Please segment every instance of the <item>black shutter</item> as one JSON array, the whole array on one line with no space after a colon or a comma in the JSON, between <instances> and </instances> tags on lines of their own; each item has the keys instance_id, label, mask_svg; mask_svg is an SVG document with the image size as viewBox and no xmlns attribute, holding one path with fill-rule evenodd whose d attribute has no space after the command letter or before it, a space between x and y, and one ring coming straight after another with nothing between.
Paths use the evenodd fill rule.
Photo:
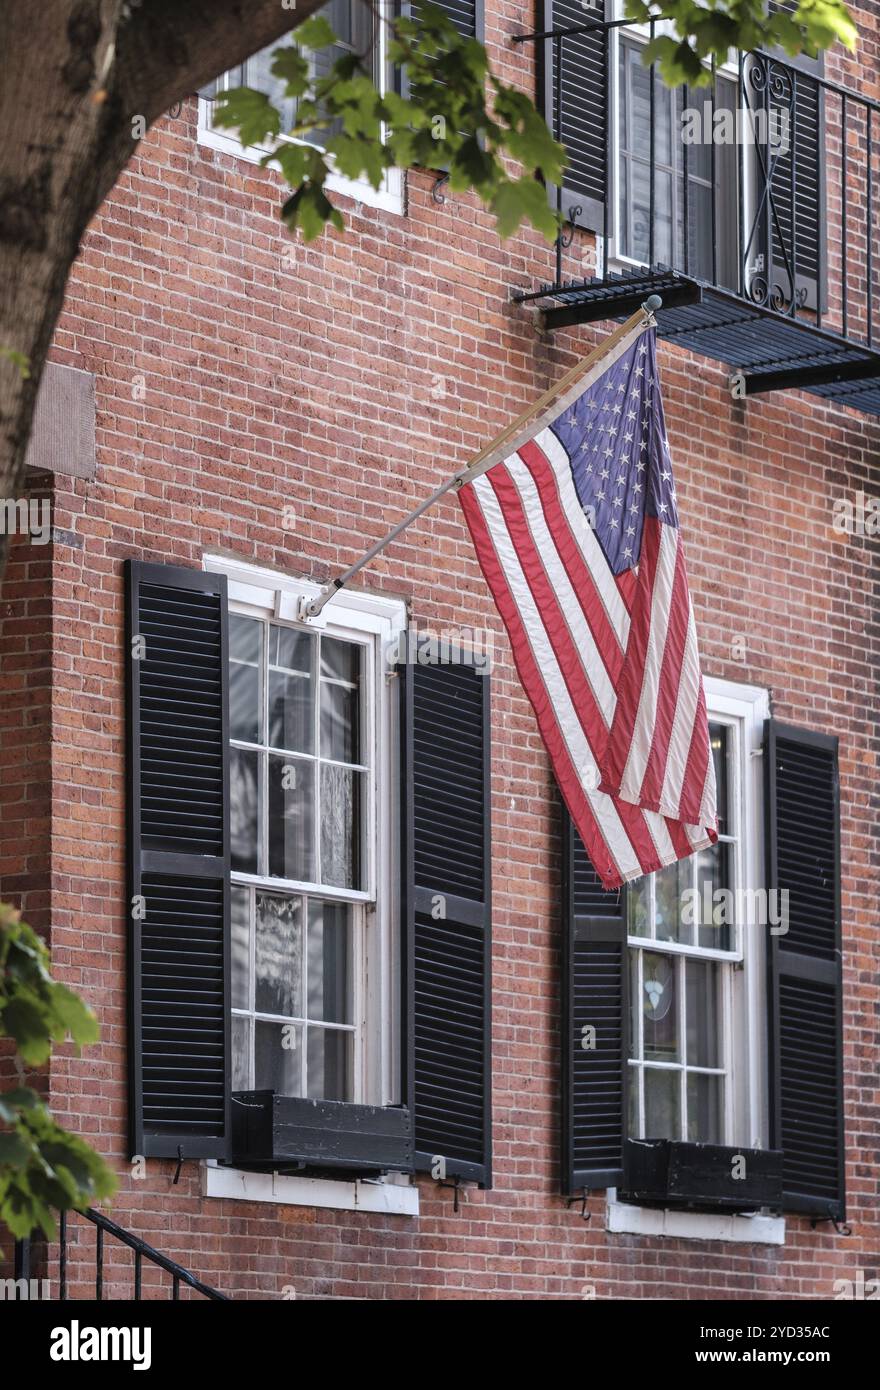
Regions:
<instances>
[{"instance_id":1,"label":"black shutter","mask_svg":"<svg viewBox=\"0 0 880 1390\"><path fill-rule=\"evenodd\" d=\"M131 1152L157 1157L227 1157L229 1152L229 816L227 646L228 626L226 576L130 561L126 563L128 708L129 1054Z\"/></svg>"},{"instance_id":2,"label":"black shutter","mask_svg":"<svg viewBox=\"0 0 880 1390\"><path fill-rule=\"evenodd\" d=\"M542 112L555 137L565 146L569 159L561 199L563 213L576 225L604 234L610 133L608 121L609 31L601 26L560 40L544 40L539 55L539 93ZM543 17L542 32L574 27L605 18L604 0L586 7L578 0L541 0ZM557 54L561 68L562 80L557 102ZM556 190L552 190L554 205Z\"/></svg>"},{"instance_id":3,"label":"black shutter","mask_svg":"<svg viewBox=\"0 0 880 1390\"><path fill-rule=\"evenodd\" d=\"M402 700L403 868L404 975L408 1017L404 1095L414 1117L416 1167L431 1171L439 1158L445 1159L445 1174L488 1186L491 1182L490 784L489 677L466 664L406 665L399 667Z\"/></svg>"},{"instance_id":4,"label":"black shutter","mask_svg":"<svg viewBox=\"0 0 880 1390\"><path fill-rule=\"evenodd\" d=\"M766 252L768 244L767 285L772 307L787 306L791 296L791 271L793 266L799 304L815 309L824 293L825 267L825 131L823 91L817 79L823 72L822 58L790 57L780 50L774 50L780 62L769 66L774 80L761 82L765 94L751 92L750 103L757 109L765 99L769 112L789 112L791 145L785 153L763 148L764 163L772 168L771 181L772 207L768 204L756 245ZM795 12L798 0L770 0L770 11ZM794 176L794 197L792 193L792 172ZM791 221L794 202L794 229Z\"/></svg>"},{"instance_id":5,"label":"black shutter","mask_svg":"<svg viewBox=\"0 0 880 1390\"><path fill-rule=\"evenodd\" d=\"M562 1183L565 1193L617 1185L623 1179L623 1150L627 1121L628 959L626 936L626 890L605 891L567 812L563 807L562 883L563 891L561 1047L562 1116Z\"/></svg>"},{"instance_id":6,"label":"black shutter","mask_svg":"<svg viewBox=\"0 0 880 1390\"><path fill-rule=\"evenodd\" d=\"M844 1147L842 1072L842 986L841 973L839 803L837 739L768 720L764 748L767 801L768 890L788 891L788 931L770 938L768 986L769 1004L771 1148L782 1148L784 1203L786 1208L840 1220L844 1218Z\"/></svg>"},{"instance_id":7,"label":"black shutter","mask_svg":"<svg viewBox=\"0 0 880 1390\"><path fill-rule=\"evenodd\" d=\"M483 43L484 37L484 0L430 0L444 12L463 37L474 37ZM419 19L419 0L410 0L410 12L414 18Z\"/></svg>"}]
</instances>

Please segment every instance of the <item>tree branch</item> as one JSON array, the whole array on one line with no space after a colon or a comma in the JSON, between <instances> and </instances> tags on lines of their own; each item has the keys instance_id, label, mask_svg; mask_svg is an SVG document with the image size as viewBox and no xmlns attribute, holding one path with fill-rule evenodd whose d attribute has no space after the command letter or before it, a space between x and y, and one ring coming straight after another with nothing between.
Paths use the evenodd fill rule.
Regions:
<instances>
[{"instance_id":1,"label":"tree branch","mask_svg":"<svg viewBox=\"0 0 880 1390\"><path fill-rule=\"evenodd\" d=\"M212 79L244 61L248 56L286 35L322 6L327 0L296 0L296 8L284 8L280 0L146 0L137 8L132 8L130 18L119 25L116 59L116 89L128 116L143 115L148 126L176 102L196 91Z\"/></svg>"}]
</instances>

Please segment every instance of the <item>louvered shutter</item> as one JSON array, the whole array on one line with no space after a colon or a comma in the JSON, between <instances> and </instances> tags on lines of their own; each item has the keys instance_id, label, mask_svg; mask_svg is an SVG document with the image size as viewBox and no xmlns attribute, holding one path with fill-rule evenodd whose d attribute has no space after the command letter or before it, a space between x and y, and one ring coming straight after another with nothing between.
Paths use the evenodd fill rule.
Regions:
<instances>
[{"instance_id":1,"label":"louvered shutter","mask_svg":"<svg viewBox=\"0 0 880 1390\"><path fill-rule=\"evenodd\" d=\"M563 895L561 1047L562 1118L562 1182L565 1193L617 1185L622 1180L627 1108L628 963L626 933L626 891L605 892L568 814L563 807L562 881Z\"/></svg>"},{"instance_id":2,"label":"louvered shutter","mask_svg":"<svg viewBox=\"0 0 880 1390\"><path fill-rule=\"evenodd\" d=\"M610 32L601 28L557 40L544 40L539 55L539 96L542 113L555 136L566 147L568 162L562 193L562 213L576 225L604 234L608 176L609 138L608 113ZM543 32L575 27L606 17L603 0L585 7L580 0L543 0ZM557 105L557 70L559 65L562 79ZM551 191L555 207L555 190Z\"/></svg>"},{"instance_id":3,"label":"louvered shutter","mask_svg":"<svg viewBox=\"0 0 880 1390\"><path fill-rule=\"evenodd\" d=\"M767 283L773 307L787 307L791 294L791 272L794 268L799 304L816 309L820 292L824 295L826 214L825 209L824 99L822 89L817 79L822 73L822 59L800 55L793 58L776 49L782 66L772 67L774 81L764 83L769 112L789 112L791 138L788 151L776 153L772 148L764 152L765 163L772 164L771 186L772 204L765 204L765 214L757 242L765 251L769 242ZM769 10L795 12L798 0L771 0ZM794 201L794 235L792 229L792 205ZM780 304L773 303L774 289ZM752 105L760 104L753 94Z\"/></svg>"},{"instance_id":4,"label":"louvered shutter","mask_svg":"<svg viewBox=\"0 0 880 1390\"><path fill-rule=\"evenodd\" d=\"M844 1133L843 1129L839 807L837 739L768 720L764 745L768 833L768 889L788 893L788 931L769 938L770 1147L782 1149L784 1204L789 1209L842 1220L844 1216Z\"/></svg>"},{"instance_id":5,"label":"louvered shutter","mask_svg":"<svg viewBox=\"0 0 880 1390\"><path fill-rule=\"evenodd\" d=\"M444 12L462 36L477 38L481 43L484 38L484 0L430 0ZM410 0L409 11L415 19L419 17L419 0Z\"/></svg>"},{"instance_id":6,"label":"louvered shutter","mask_svg":"<svg viewBox=\"0 0 880 1390\"><path fill-rule=\"evenodd\" d=\"M405 1094L414 1119L417 1168L436 1171L436 1159L443 1158L446 1176L491 1185L490 926L490 779L489 676L480 676L471 664L410 665L400 666L403 750L403 896L405 996L409 1005L405 1056Z\"/></svg>"},{"instance_id":7,"label":"louvered shutter","mask_svg":"<svg viewBox=\"0 0 880 1390\"><path fill-rule=\"evenodd\" d=\"M229 887L227 601L225 576L168 566L128 562L126 566L128 706L129 1040L131 1145L133 1154L164 1157L226 1157L229 1153Z\"/></svg>"}]
</instances>

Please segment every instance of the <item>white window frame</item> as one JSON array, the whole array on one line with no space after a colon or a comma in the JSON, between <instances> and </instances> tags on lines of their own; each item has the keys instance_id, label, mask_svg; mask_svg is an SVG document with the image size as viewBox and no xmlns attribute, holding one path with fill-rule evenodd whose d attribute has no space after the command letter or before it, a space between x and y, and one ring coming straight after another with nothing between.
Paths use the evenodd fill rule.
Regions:
<instances>
[{"instance_id":1,"label":"white window frame","mask_svg":"<svg viewBox=\"0 0 880 1390\"><path fill-rule=\"evenodd\" d=\"M762 1149L770 1142L766 1069L767 1043L766 974L767 929L751 919L752 901L747 895L748 915L739 927L730 1014L738 1046L732 1050L732 1072L729 1087L735 1123L730 1143ZM741 830L739 838L739 884L754 888L766 887L764 858L763 751L764 721L770 716L770 693L763 688L707 676L704 680L709 721L736 723L739 729L737 808ZM785 1218L757 1213L737 1215L656 1210L617 1201L615 1188L607 1190L606 1225L610 1232L705 1240L782 1245L785 1239ZM645 938L631 937L629 943L644 945ZM730 959L730 953L715 953L720 958Z\"/></svg>"},{"instance_id":2,"label":"white window frame","mask_svg":"<svg viewBox=\"0 0 880 1390\"><path fill-rule=\"evenodd\" d=\"M628 935L626 947L727 964L720 1000L721 1066L725 1073L721 1144L763 1148L766 1141L766 1086L761 1075L760 1058L765 1056L766 1016L764 997L765 940L754 922L737 922L730 950L716 950ZM761 758L764 720L769 714L768 691L708 676L704 681L709 721L727 725L733 732L734 753L729 766L729 810L736 842L731 848L731 887L763 888ZM638 1074L643 1066L627 1059L631 1073ZM748 911L754 906L750 897L746 899Z\"/></svg>"},{"instance_id":3,"label":"white window frame","mask_svg":"<svg viewBox=\"0 0 880 1390\"><path fill-rule=\"evenodd\" d=\"M265 620L276 620L341 637L367 639L375 654L371 662L373 719L370 726L375 855L370 873L370 892L315 887L315 895L362 903L368 916L362 933L366 946L355 992L355 1017L363 1043L356 1100L378 1106L399 1104L401 1041L399 944L395 927L399 913L399 860L396 834L399 778L398 719L393 656L407 624L407 609L403 599L345 590L306 625L298 621L299 598L317 596L321 587L309 580L293 578L240 561L210 553L203 556L203 569L227 575L230 610ZM233 880L272 891L302 893L302 884L236 873Z\"/></svg>"},{"instance_id":4,"label":"white window frame","mask_svg":"<svg viewBox=\"0 0 880 1390\"><path fill-rule=\"evenodd\" d=\"M404 185L404 171L396 167L387 171L378 190L365 178L352 180L331 170L326 182L326 191L350 198L363 205L400 215L405 213ZM271 143L265 147L243 146L232 129L214 129L212 122L213 101L199 94L198 107L197 140L203 146L257 165L273 147ZM387 26L379 21L377 37L378 46L377 69L381 91L385 91L389 78L389 65L387 57ZM380 18L385 14L389 0L380 0L381 7ZM225 72L220 80L225 84L231 74ZM292 142L289 137L282 135L278 142ZM281 177L280 171L274 169L276 176Z\"/></svg>"}]
</instances>

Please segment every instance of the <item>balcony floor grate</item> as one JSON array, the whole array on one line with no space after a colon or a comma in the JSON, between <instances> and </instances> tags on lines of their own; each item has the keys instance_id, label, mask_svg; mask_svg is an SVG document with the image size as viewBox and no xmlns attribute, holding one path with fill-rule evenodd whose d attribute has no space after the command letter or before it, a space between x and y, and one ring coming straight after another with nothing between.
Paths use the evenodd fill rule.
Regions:
<instances>
[{"instance_id":1,"label":"balcony floor grate","mask_svg":"<svg viewBox=\"0 0 880 1390\"><path fill-rule=\"evenodd\" d=\"M696 353L728 364L732 373L742 374L745 395L798 389L880 417L880 351L822 330L803 318L796 319L740 298L735 294L664 267L613 272L605 278L547 284L532 293L514 295L514 300L540 308L545 329L549 330L602 320L626 318L651 294L660 294L665 304L657 314L658 335Z\"/></svg>"}]
</instances>

